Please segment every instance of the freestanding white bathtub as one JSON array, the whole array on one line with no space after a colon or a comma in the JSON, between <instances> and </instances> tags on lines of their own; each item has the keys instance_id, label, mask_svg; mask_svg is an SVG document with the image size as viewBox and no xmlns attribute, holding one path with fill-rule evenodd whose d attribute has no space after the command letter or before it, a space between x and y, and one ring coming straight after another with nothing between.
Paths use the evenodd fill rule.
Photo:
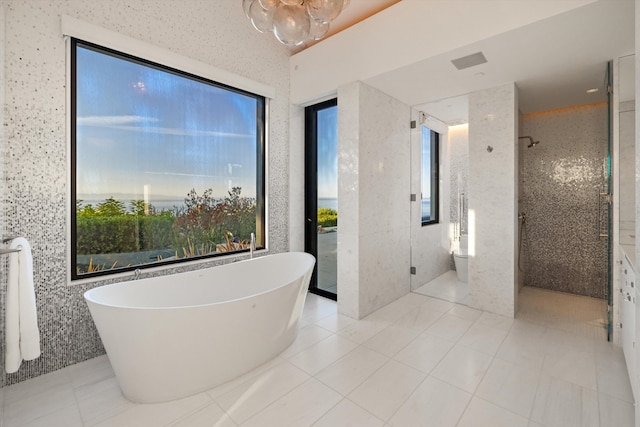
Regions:
<instances>
[{"instance_id":1,"label":"freestanding white bathtub","mask_svg":"<svg viewBox=\"0 0 640 427\"><path fill-rule=\"evenodd\" d=\"M298 326L315 260L313 256L299 252L277 254L196 271L106 285L89 290L84 295L124 396L134 402L149 403L173 400L209 389L233 379L268 361L286 349L296 339Z\"/></svg>"}]
</instances>

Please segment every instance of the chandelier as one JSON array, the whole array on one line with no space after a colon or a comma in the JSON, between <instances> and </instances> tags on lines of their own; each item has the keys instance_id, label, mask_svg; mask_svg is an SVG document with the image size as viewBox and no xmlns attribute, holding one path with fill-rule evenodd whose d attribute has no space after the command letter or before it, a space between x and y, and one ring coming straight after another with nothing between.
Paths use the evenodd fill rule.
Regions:
<instances>
[{"instance_id":1,"label":"chandelier","mask_svg":"<svg viewBox=\"0 0 640 427\"><path fill-rule=\"evenodd\" d=\"M244 13L251 22L255 29L262 33L272 32L279 41L288 46L299 46L308 40L319 40L327 34L330 24L350 2L350 0L242 0Z\"/></svg>"}]
</instances>

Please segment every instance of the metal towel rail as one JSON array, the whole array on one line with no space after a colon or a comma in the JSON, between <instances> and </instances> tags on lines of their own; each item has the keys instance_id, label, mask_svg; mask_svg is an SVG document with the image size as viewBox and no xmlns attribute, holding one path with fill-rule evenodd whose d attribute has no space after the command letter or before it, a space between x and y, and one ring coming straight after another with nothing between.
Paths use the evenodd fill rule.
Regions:
<instances>
[{"instance_id":1,"label":"metal towel rail","mask_svg":"<svg viewBox=\"0 0 640 427\"><path fill-rule=\"evenodd\" d=\"M8 254L12 253L16 253L21 251L22 250L18 248L14 249L9 249L1 248L0 251L0 255ZM2 243L7 243L14 239L18 237L19 236L5 235L2 238Z\"/></svg>"}]
</instances>

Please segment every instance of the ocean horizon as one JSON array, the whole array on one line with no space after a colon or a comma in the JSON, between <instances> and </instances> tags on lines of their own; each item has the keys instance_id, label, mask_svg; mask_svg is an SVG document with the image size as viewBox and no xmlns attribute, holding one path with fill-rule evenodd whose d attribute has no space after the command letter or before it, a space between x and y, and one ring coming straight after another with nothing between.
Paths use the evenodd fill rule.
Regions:
<instances>
[{"instance_id":1,"label":"ocean horizon","mask_svg":"<svg viewBox=\"0 0 640 427\"><path fill-rule=\"evenodd\" d=\"M337 211L338 209L338 199L336 198L320 198L320 197L317 199L318 209L323 208L327 208L332 209Z\"/></svg>"}]
</instances>

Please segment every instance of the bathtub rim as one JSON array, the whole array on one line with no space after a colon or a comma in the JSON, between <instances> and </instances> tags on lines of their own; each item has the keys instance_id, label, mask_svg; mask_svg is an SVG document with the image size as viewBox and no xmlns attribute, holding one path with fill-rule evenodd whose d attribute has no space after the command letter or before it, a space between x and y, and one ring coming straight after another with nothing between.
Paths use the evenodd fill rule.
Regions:
<instances>
[{"instance_id":1,"label":"bathtub rim","mask_svg":"<svg viewBox=\"0 0 640 427\"><path fill-rule=\"evenodd\" d=\"M246 251L242 251L214 257L197 258L181 264L146 264L141 266L142 279L167 275L179 274L185 272L200 270L212 267L216 267L239 262L251 260L250 256ZM78 285L100 287L132 280L135 276L135 271L128 270L103 276L97 276L72 280L71 273L67 273L67 286L72 287ZM262 249L257 249L254 253L254 258L260 258L271 255L276 255L279 253L273 253L266 247ZM174 271L180 268L194 266L193 270L179 271ZM170 271L166 274L156 274L156 272Z\"/></svg>"},{"instance_id":2,"label":"bathtub rim","mask_svg":"<svg viewBox=\"0 0 640 427\"><path fill-rule=\"evenodd\" d=\"M142 280L153 280L153 279L192 273L201 272L205 270L232 265L239 265L239 264L273 256L277 256L287 254L303 254L306 259L311 258L313 261L310 267L311 269L315 268L316 258L312 255L306 252L298 251L292 251L266 255L258 258L246 259L235 262L212 266L170 274L148 277L136 280L129 280L102 285L91 288L83 293L83 297L86 303L92 303L101 306L120 309L141 310L182 310L200 307L205 307L212 306L245 300L253 297L266 294L282 288L289 285L295 281L300 279L300 277L295 278L291 281L280 284L261 292L254 293L237 298L229 299L222 301L199 304L175 306L155 306L149 307L129 305L125 305L107 304L90 297L92 293L96 293L107 288L113 288L130 284L135 286L140 284ZM301 277L309 271L308 267Z\"/></svg>"}]
</instances>

